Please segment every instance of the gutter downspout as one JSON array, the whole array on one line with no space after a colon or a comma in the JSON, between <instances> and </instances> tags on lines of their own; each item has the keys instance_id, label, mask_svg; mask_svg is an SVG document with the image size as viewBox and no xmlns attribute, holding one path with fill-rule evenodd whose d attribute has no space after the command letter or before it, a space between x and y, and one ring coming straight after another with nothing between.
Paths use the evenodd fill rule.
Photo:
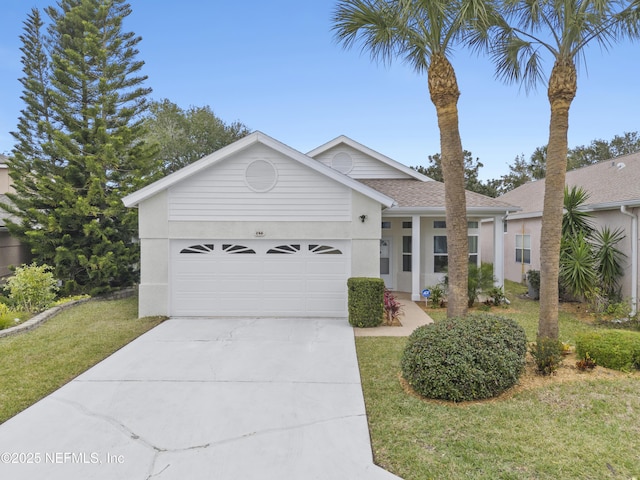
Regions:
<instances>
[{"instance_id":1,"label":"gutter downspout","mask_svg":"<svg viewBox=\"0 0 640 480\"><path fill-rule=\"evenodd\" d=\"M626 205L621 205L620 209L621 213L632 218L632 234L631 232L632 240L631 244L632 252L632 257L631 261L632 267L631 306L632 308L631 315L635 315L637 311L638 273L638 215L633 213L628 210Z\"/></svg>"}]
</instances>

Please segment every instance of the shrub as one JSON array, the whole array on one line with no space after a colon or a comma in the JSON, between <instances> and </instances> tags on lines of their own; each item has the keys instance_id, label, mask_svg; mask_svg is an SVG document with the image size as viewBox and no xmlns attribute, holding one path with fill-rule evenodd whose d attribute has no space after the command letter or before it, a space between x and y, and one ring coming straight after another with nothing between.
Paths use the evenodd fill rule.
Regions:
<instances>
[{"instance_id":1,"label":"shrub","mask_svg":"<svg viewBox=\"0 0 640 480\"><path fill-rule=\"evenodd\" d=\"M478 314L465 317L452 318L418 328L410 335L401 360L402 375L417 393L429 398L448 400L456 402L488 398L495 396L515 385L524 369L527 344L524 329L515 322L506 318L485 314Z\"/></svg>"},{"instance_id":2,"label":"shrub","mask_svg":"<svg viewBox=\"0 0 640 480\"><path fill-rule=\"evenodd\" d=\"M380 325L383 321L384 309L384 281L378 278L352 277L348 279L348 304L349 322L352 326L359 327L375 327Z\"/></svg>"},{"instance_id":3,"label":"shrub","mask_svg":"<svg viewBox=\"0 0 640 480\"><path fill-rule=\"evenodd\" d=\"M506 297L502 287L498 286L492 288L487 291L488 302L494 306L499 306L506 302Z\"/></svg>"},{"instance_id":4,"label":"shrub","mask_svg":"<svg viewBox=\"0 0 640 480\"><path fill-rule=\"evenodd\" d=\"M402 313L402 306L395 296L391 292L391 291L385 288L384 291L383 304L384 302L385 323L388 325L392 325L396 322L399 321L399 317Z\"/></svg>"},{"instance_id":5,"label":"shrub","mask_svg":"<svg viewBox=\"0 0 640 480\"><path fill-rule=\"evenodd\" d=\"M16 268L14 276L10 277L7 281L7 287L9 291L9 297L16 307L32 313L44 310L50 306L55 299L57 290L56 281L50 267L46 265L39 266L34 263Z\"/></svg>"},{"instance_id":6,"label":"shrub","mask_svg":"<svg viewBox=\"0 0 640 480\"><path fill-rule=\"evenodd\" d=\"M537 342L532 345L530 349L531 354L535 360L537 372L542 375L550 375L558 369L563 360L562 353L564 349L562 343L556 339L538 337Z\"/></svg>"},{"instance_id":7,"label":"shrub","mask_svg":"<svg viewBox=\"0 0 640 480\"><path fill-rule=\"evenodd\" d=\"M576 336L576 353L579 358L584 358L588 355L599 365L608 368L619 370L627 371L633 368L640 369L640 332L617 330L599 330L597 331L586 332Z\"/></svg>"},{"instance_id":8,"label":"shrub","mask_svg":"<svg viewBox=\"0 0 640 480\"><path fill-rule=\"evenodd\" d=\"M576 363L576 367L581 371L591 370L595 368L598 364L592 359L588 353L587 353L583 359L577 361Z\"/></svg>"},{"instance_id":9,"label":"shrub","mask_svg":"<svg viewBox=\"0 0 640 480\"><path fill-rule=\"evenodd\" d=\"M445 292L445 287L441 284L435 284L437 285L428 287L431 293L429 299L431 302L431 308L438 308L443 306L444 302Z\"/></svg>"},{"instance_id":10,"label":"shrub","mask_svg":"<svg viewBox=\"0 0 640 480\"><path fill-rule=\"evenodd\" d=\"M529 296L534 300L539 299L540 281L540 270L529 270L526 275L527 283L529 290Z\"/></svg>"}]
</instances>

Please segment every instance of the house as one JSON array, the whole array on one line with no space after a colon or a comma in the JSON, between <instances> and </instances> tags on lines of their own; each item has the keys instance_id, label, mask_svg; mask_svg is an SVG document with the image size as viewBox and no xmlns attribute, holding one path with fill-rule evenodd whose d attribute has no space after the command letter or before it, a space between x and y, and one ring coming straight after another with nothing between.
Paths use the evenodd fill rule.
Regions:
<instances>
[{"instance_id":1,"label":"house","mask_svg":"<svg viewBox=\"0 0 640 480\"><path fill-rule=\"evenodd\" d=\"M279 316L347 317L347 279L352 276L381 277L389 288L410 293L414 300L420 299L421 290L442 280L447 263L444 199L444 185L342 135L305 155L261 132L255 132L122 199L126 206L139 208L139 232L141 248L141 282L139 288L139 314L181 316ZM514 207L502 201L467 192L470 251L470 261L480 262L480 221L488 216L499 220ZM502 258L502 228L490 234L497 258ZM502 270L499 264L495 272L501 284Z\"/></svg>"},{"instance_id":2,"label":"house","mask_svg":"<svg viewBox=\"0 0 640 480\"><path fill-rule=\"evenodd\" d=\"M583 209L593 214L592 222L597 229L607 225L612 231L619 228L623 230L625 237L617 246L627 257L624 266L624 274L621 283L623 297L630 299L634 314L637 310L638 286L638 215L640 211L640 152L635 153L567 172L565 185L581 187L590 195ZM508 213L506 219L504 246L504 270L506 279L521 282L527 270L540 270L540 235L545 183L543 179L525 184L501 196L500 200L512 204L522 206L522 211ZM487 258L492 258L492 249L484 245L481 249ZM492 221L485 221L482 226L488 231L493 230Z\"/></svg>"},{"instance_id":3,"label":"house","mask_svg":"<svg viewBox=\"0 0 640 480\"><path fill-rule=\"evenodd\" d=\"M12 273L11 267L30 262L31 256L28 247L24 245L17 239L10 234L5 224L6 220L11 218L10 214L4 210L0 208L0 278L6 277ZM7 159L4 155L0 155L0 203L7 204L11 203L5 193L13 193L13 189L8 167L5 163Z\"/></svg>"}]
</instances>

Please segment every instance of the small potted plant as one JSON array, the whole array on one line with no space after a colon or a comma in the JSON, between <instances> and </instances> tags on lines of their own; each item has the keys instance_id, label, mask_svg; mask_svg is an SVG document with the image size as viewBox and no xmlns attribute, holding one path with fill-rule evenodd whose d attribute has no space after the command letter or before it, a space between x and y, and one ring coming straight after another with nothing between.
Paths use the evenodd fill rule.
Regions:
<instances>
[{"instance_id":1,"label":"small potted plant","mask_svg":"<svg viewBox=\"0 0 640 480\"><path fill-rule=\"evenodd\" d=\"M540 298L540 272L537 270L529 270L526 275L528 288L528 295L531 299L536 300Z\"/></svg>"}]
</instances>

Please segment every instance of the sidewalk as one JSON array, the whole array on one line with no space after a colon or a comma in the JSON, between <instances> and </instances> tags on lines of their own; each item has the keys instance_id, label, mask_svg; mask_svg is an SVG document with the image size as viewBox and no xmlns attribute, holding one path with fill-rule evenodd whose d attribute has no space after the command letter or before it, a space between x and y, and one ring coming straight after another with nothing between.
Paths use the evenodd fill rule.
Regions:
<instances>
[{"instance_id":1,"label":"sidewalk","mask_svg":"<svg viewBox=\"0 0 640 480\"><path fill-rule=\"evenodd\" d=\"M410 297L409 293L393 292L397 299L401 302L403 315L399 316L402 326L382 326L370 328L362 328L354 327L354 333L356 337L361 336L408 336L418 327L427 324L434 323L430 316L421 309Z\"/></svg>"}]
</instances>

